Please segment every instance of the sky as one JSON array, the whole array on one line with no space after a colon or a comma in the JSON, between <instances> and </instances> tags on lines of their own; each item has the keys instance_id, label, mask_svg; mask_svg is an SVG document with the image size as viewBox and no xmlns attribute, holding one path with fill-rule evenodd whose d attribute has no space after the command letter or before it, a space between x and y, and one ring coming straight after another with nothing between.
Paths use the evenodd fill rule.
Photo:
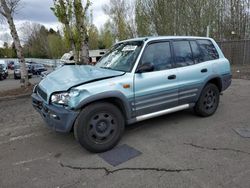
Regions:
<instances>
[{"instance_id":1,"label":"sky","mask_svg":"<svg viewBox=\"0 0 250 188\"><path fill-rule=\"evenodd\" d=\"M21 0L21 3L17 13L14 18L20 36L21 35L20 28L23 27L26 22L33 22L42 24L48 28L52 28L56 30L62 27L61 26L61 25L57 20L50 8L53 4L53 0ZM92 5L90 9L94 10L93 11L93 21L95 25L99 28L106 22L108 18L104 13L102 9L103 5L109 3L109 0L92 0ZM5 22L0 22L0 46L2 46L4 41L11 42L11 39L9 33L8 26ZM87 1L82 1L85 2Z\"/></svg>"}]
</instances>

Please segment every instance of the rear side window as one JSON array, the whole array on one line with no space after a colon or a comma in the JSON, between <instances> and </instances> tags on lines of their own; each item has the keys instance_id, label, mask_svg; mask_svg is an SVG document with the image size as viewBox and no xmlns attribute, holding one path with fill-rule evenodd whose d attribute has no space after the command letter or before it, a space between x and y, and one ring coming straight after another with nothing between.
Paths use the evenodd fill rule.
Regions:
<instances>
[{"instance_id":1,"label":"rear side window","mask_svg":"<svg viewBox=\"0 0 250 188\"><path fill-rule=\"evenodd\" d=\"M199 46L198 45L196 41L190 41L191 48L193 53L193 57L195 64L199 63L204 62L204 57Z\"/></svg>"},{"instance_id":2,"label":"rear side window","mask_svg":"<svg viewBox=\"0 0 250 188\"><path fill-rule=\"evenodd\" d=\"M219 55L215 47L211 41L209 40L197 40L198 43L200 47L203 57L203 61L207 61L214 60L219 58Z\"/></svg>"},{"instance_id":3,"label":"rear side window","mask_svg":"<svg viewBox=\"0 0 250 188\"><path fill-rule=\"evenodd\" d=\"M192 65L194 64L193 57L193 56L189 42L190 41L175 41L174 40L173 45L175 56L176 66L179 67L183 67L187 66Z\"/></svg>"},{"instance_id":4,"label":"rear side window","mask_svg":"<svg viewBox=\"0 0 250 188\"><path fill-rule=\"evenodd\" d=\"M170 48L170 42L156 42L158 43L153 43L148 45L144 52L143 56L141 60L141 64L148 63L152 63L154 66L154 71L158 71L162 70L171 69L172 67L172 58Z\"/></svg>"}]
</instances>

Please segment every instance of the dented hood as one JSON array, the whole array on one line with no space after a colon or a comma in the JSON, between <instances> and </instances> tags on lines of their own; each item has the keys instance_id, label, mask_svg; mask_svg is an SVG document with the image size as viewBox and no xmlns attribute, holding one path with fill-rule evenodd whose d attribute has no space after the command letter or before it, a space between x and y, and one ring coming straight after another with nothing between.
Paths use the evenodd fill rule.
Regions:
<instances>
[{"instance_id":1,"label":"dented hood","mask_svg":"<svg viewBox=\"0 0 250 188\"><path fill-rule=\"evenodd\" d=\"M94 66L86 65L67 65L58 69L51 73L47 76L39 83L39 87L44 91L46 92L48 96L55 92L64 91L66 91L72 87L95 81L109 78L119 76L124 74L124 72L116 71L107 69L99 68Z\"/></svg>"}]
</instances>

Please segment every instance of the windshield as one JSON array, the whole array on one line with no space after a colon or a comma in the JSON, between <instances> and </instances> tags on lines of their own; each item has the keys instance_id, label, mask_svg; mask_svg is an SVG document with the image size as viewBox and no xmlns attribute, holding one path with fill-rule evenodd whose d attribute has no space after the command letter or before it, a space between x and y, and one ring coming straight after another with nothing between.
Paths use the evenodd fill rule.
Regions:
<instances>
[{"instance_id":1,"label":"windshield","mask_svg":"<svg viewBox=\"0 0 250 188\"><path fill-rule=\"evenodd\" d=\"M131 42L126 42L117 44L105 55L101 58L101 60L95 65L98 67L120 71L126 72L130 72L131 71L138 56L141 50L143 43L143 41L129 41Z\"/></svg>"}]
</instances>

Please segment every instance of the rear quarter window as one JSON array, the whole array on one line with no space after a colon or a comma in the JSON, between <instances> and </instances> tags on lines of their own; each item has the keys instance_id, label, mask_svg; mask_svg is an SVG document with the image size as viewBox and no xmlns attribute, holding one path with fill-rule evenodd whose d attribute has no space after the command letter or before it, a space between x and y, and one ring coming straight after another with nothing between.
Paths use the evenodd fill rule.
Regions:
<instances>
[{"instance_id":1,"label":"rear quarter window","mask_svg":"<svg viewBox=\"0 0 250 188\"><path fill-rule=\"evenodd\" d=\"M198 45L199 44L201 52L203 57L202 56L203 61L208 61L212 60L219 59L219 55L215 47L211 41L209 40L197 40Z\"/></svg>"}]
</instances>

